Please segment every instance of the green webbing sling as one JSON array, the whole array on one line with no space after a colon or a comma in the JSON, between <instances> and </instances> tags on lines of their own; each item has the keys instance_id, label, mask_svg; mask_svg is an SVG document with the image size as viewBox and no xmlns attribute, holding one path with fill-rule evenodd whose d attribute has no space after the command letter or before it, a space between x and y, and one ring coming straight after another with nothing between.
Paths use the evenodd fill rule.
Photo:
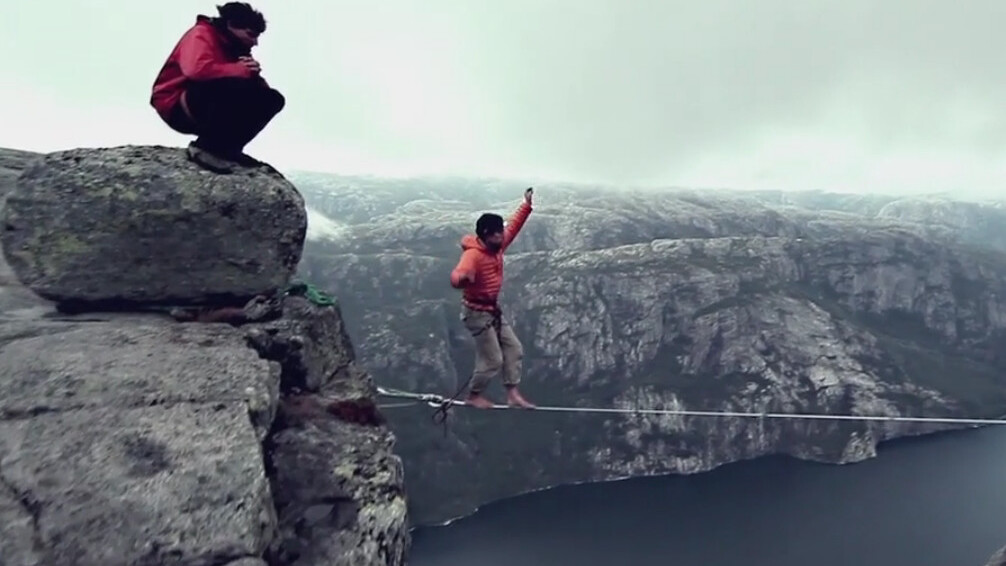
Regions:
<instances>
[{"instance_id":1,"label":"green webbing sling","mask_svg":"<svg viewBox=\"0 0 1006 566\"><path fill-rule=\"evenodd\" d=\"M302 296L314 304L320 306L333 306L337 304L335 298L314 286L308 283L301 281L293 281L287 287L283 294L284 296L293 295L297 295Z\"/></svg>"}]
</instances>

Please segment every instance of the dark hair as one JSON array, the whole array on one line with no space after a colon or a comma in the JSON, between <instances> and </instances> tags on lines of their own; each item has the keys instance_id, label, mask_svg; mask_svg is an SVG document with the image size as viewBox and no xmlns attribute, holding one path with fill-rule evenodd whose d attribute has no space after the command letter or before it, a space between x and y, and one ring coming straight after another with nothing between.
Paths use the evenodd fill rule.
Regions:
<instances>
[{"instance_id":1,"label":"dark hair","mask_svg":"<svg viewBox=\"0 0 1006 566\"><path fill-rule=\"evenodd\" d=\"M499 232L502 232L504 228L503 218L497 214L485 213L479 217L476 223L476 235L481 239L485 239L488 235Z\"/></svg>"},{"instance_id":2,"label":"dark hair","mask_svg":"<svg viewBox=\"0 0 1006 566\"><path fill-rule=\"evenodd\" d=\"M266 29L266 21L263 15L251 7L248 3L242 2L229 2L222 5L217 6L220 19L225 23L230 25L235 28L248 29L262 34Z\"/></svg>"}]
</instances>

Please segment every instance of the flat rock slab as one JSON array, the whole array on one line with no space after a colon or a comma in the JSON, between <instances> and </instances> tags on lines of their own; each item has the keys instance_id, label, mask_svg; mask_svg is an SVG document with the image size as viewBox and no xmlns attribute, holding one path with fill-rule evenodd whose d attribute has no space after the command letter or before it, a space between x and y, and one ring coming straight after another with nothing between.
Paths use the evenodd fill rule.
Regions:
<instances>
[{"instance_id":1,"label":"flat rock slab","mask_svg":"<svg viewBox=\"0 0 1006 566\"><path fill-rule=\"evenodd\" d=\"M108 322L12 321L0 325L0 419L71 409L124 408L188 402L199 403L238 402L246 406L259 439L264 439L275 415L279 394L280 364L262 359L246 343L241 330L222 324L181 324L154 316L118 317Z\"/></svg>"},{"instance_id":2,"label":"flat rock slab","mask_svg":"<svg viewBox=\"0 0 1006 566\"><path fill-rule=\"evenodd\" d=\"M275 416L279 398L280 364L262 359L247 343L242 330L223 324L179 324L162 316L135 314L69 317L65 320L8 320L0 325L0 564L6 566L149 565L210 566L262 555L275 537L276 519L261 447Z\"/></svg>"},{"instance_id":3,"label":"flat rock slab","mask_svg":"<svg viewBox=\"0 0 1006 566\"><path fill-rule=\"evenodd\" d=\"M216 565L249 556L261 556L273 537L276 523L260 445L241 402L213 405L182 404L123 410L111 407L46 414L27 419L0 423L0 474L6 498L0 498L0 517L9 518L0 528L4 565L43 564L47 566ZM21 509L11 509L11 499L16 499Z\"/></svg>"},{"instance_id":4,"label":"flat rock slab","mask_svg":"<svg viewBox=\"0 0 1006 566\"><path fill-rule=\"evenodd\" d=\"M188 161L183 149L175 148L124 146L110 148L78 149L49 153L26 166L7 198L0 239L6 259L17 278L38 295L72 309L90 309L133 304L203 304L217 302L241 302L259 294L267 294L288 284L301 257L308 219L301 195L291 183L270 167L242 168L227 176L209 172Z\"/></svg>"}]
</instances>

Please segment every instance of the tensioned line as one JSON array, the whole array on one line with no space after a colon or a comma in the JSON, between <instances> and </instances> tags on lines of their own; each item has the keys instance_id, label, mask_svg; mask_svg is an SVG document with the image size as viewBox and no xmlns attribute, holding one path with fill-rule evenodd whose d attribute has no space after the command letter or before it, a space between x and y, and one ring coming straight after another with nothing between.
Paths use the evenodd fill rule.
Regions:
<instances>
[{"instance_id":1,"label":"tensioned line","mask_svg":"<svg viewBox=\"0 0 1006 566\"><path fill-rule=\"evenodd\" d=\"M539 406L533 409L516 408L497 404L490 408L498 410L508 410L552 412L633 414L680 416L751 418L866 421L986 425L1006 425L1006 419L895 416L805 413L719 411L680 410L670 409L649 409L548 406ZM434 407L455 406L468 406L463 401L453 400L434 394L413 393L379 387L378 392L383 396L409 399L419 402L424 402ZM408 406L400 404L395 407Z\"/></svg>"}]
</instances>

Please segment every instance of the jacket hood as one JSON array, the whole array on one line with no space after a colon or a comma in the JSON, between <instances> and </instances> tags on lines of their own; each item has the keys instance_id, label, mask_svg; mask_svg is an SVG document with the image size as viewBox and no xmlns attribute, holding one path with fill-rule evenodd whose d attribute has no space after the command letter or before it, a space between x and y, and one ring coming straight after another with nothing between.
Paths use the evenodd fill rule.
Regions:
<instances>
[{"instance_id":1,"label":"jacket hood","mask_svg":"<svg viewBox=\"0 0 1006 566\"><path fill-rule=\"evenodd\" d=\"M236 57L250 55L252 50L239 44L226 29L226 25L218 18L200 14L196 18L196 25L201 25L210 27L215 31L222 42L225 49L231 56Z\"/></svg>"},{"instance_id":2,"label":"jacket hood","mask_svg":"<svg viewBox=\"0 0 1006 566\"><path fill-rule=\"evenodd\" d=\"M480 239L474 234L466 234L461 240L460 244L463 250L476 249L484 252L488 252L488 250Z\"/></svg>"}]
</instances>

